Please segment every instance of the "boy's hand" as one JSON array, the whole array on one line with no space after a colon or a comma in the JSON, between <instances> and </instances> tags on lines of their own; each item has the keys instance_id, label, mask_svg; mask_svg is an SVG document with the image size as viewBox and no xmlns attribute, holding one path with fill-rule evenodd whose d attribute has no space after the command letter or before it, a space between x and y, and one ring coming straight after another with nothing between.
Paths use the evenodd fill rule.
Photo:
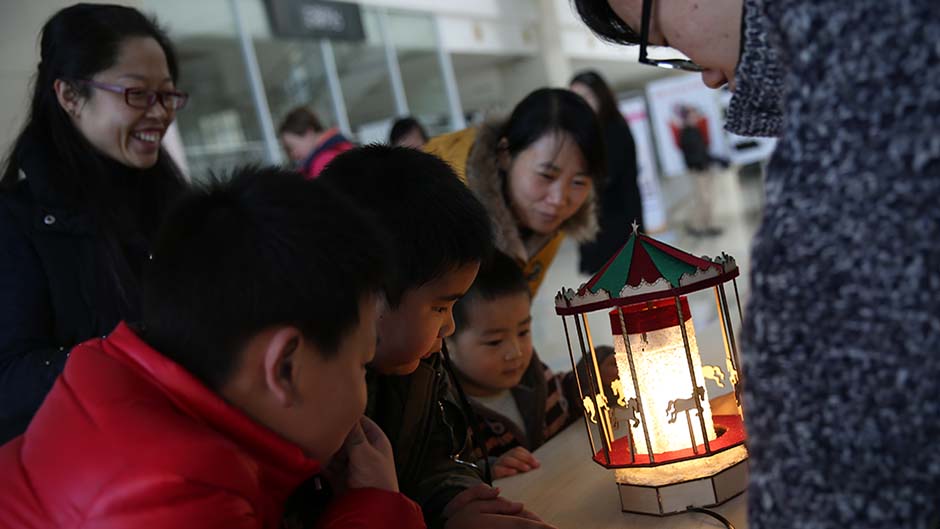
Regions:
<instances>
[{"instance_id":1,"label":"boy's hand","mask_svg":"<svg viewBox=\"0 0 940 529\"><path fill-rule=\"evenodd\" d=\"M388 439L377 424L367 417L363 416L350 432L347 437L343 446L343 454L348 461L346 471L346 483L349 488L365 488L369 487L398 492L398 486L392 448Z\"/></svg>"},{"instance_id":2,"label":"boy's hand","mask_svg":"<svg viewBox=\"0 0 940 529\"><path fill-rule=\"evenodd\" d=\"M522 446L518 446L501 455L492 467L493 478L498 479L520 473L527 472L540 466L539 462L534 455Z\"/></svg>"},{"instance_id":3,"label":"boy's hand","mask_svg":"<svg viewBox=\"0 0 940 529\"><path fill-rule=\"evenodd\" d=\"M482 527L498 529L520 528L525 529L552 529L552 527L543 523L536 515L524 509L523 503L515 502L499 497L499 489L481 484L475 487L465 490L452 499L444 509L443 514L447 519L444 529L474 529Z\"/></svg>"}]
</instances>

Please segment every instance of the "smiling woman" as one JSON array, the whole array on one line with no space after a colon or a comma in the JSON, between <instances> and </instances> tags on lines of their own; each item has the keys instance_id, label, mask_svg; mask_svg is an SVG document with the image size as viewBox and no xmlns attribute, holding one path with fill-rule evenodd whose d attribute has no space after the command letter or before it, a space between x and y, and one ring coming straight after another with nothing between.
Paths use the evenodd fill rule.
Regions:
<instances>
[{"instance_id":1,"label":"smiling woman","mask_svg":"<svg viewBox=\"0 0 940 529\"><path fill-rule=\"evenodd\" d=\"M120 320L135 320L139 313L139 278L148 255L151 237L168 203L184 187L179 171L159 144L177 113L185 104L188 96L176 88L177 62L171 44L156 23L134 9L110 5L80 4L60 10L42 27L41 61L37 68L29 118L6 160L0 184L0 331L0 444L23 431L62 368L71 348L81 341L109 333Z\"/></svg>"},{"instance_id":2,"label":"smiling woman","mask_svg":"<svg viewBox=\"0 0 940 529\"><path fill-rule=\"evenodd\" d=\"M449 162L486 207L495 227L497 248L515 259L523 267L531 293L536 292L565 235L569 235L579 241L592 240L597 230L595 207L596 189L605 176L604 142L598 122L590 106L578 95L567 90L543 88L532 92L516 106L508 119L490 121L480 126L433 138L425 145L425 149Z\"/></svg>"}]
</instances>

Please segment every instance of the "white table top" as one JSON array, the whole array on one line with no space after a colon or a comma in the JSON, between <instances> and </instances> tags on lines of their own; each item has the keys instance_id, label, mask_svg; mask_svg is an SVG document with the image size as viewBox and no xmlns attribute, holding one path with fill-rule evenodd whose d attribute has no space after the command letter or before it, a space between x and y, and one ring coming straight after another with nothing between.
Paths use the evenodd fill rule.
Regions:
<instances>
[{"instance_id":1,"label":"white table top","mask_svg":"<svg viewBox=\"0 0 940 529\"><path fill-rule=\"evenodd\" d=\"M580 419L534 452L542 467L526 473L497 480L493 485L502 489L502 495L509 499L523 502L529 510L560 529L597 529L620 528L653 529L713 529L725 527L717 520L704 514L686 513L663 517L629 514L622 512L613 473L594 463L584 424ZM746 529L746 492L720 506L710 509L726 517L738 529Z\"/></svg>"}]
</instances>

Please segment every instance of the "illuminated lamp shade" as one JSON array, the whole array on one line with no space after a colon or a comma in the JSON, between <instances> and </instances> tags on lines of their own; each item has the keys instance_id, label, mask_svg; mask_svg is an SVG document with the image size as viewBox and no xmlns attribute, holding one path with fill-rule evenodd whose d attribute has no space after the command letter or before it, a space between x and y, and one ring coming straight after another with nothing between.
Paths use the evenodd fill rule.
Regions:
<instances>
[{"instance_id":1,"label":"illuminated lamp shade","mask_svg":"<svg viewBox=\"0 0 940 529\"><path fill-rule=\"evenodd\" d=\"M562 290L556 297L556 312L561 315L571 358L578 380L593 461L614 471L623 511L660 515L683 512L690 508L716 506L744 491L747 483L747 455L740 399L740 371L725 283L732 282L736 299L738 269L732 257L723 254L720 258L697 257L640 234L635 229L625 245L597 274L577 290ZM703 365L686 294L713 288L725 347L724 366ZM617 378L605 381L590 330L586 313L606 309L612 332ZM704 381L707 377L732 390L734 413L714 415ZM579 371L575 353L579 353L587 368Z\"/></svg>"}]
</instances>

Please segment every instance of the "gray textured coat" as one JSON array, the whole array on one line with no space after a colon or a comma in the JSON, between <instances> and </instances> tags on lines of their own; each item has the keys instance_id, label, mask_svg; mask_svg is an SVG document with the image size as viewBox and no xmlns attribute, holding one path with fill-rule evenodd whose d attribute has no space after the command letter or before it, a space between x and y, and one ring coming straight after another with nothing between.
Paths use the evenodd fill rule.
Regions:
<instances>
[{"instance_id":1,"label":"gray textured coat","mask_svg":"<svg viewBox=\"0 0 940 529\"><path fill-rule=\"evenodd\" d=\"M737 71L738 87L729 112L729 129L742 134L779 135L781 141L767 169L765 215L753 245L752 292L745 323L746 409L751 451L750 525L753 529L936 527L940 498L940 90L940 2L932 0L745 0L745 49Z\"/></svg>"}]
</instances>

